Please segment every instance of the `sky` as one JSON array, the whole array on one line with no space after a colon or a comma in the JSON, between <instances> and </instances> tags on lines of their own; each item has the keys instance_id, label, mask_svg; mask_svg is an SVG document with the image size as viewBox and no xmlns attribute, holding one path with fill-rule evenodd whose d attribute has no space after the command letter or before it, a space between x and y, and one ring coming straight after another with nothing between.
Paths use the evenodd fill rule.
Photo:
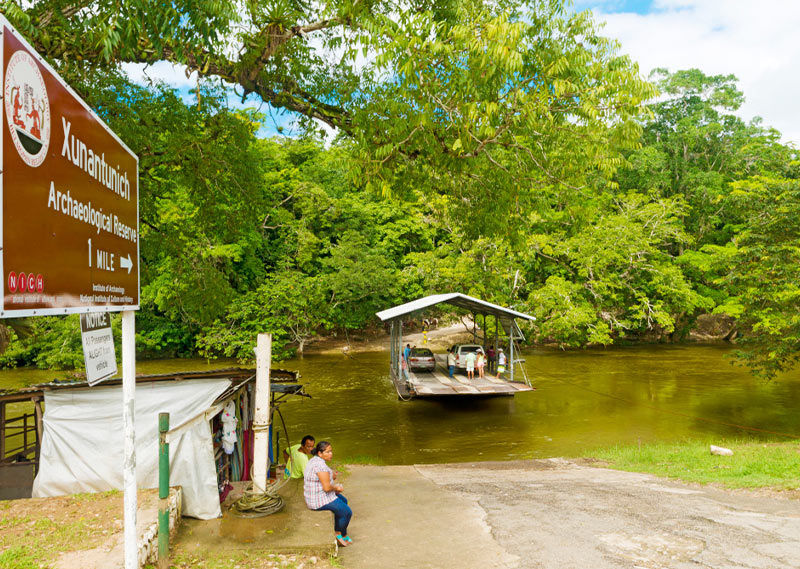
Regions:
<instances>
[{"instance_id":1,"label":"sky","mask_svg":"<svg viewBox=\"0 0 800 569\"><path fill-rule=\"evenodd\" d=\"M759 115L765 124L782 132L782 142L792 142L800 149L800 0L574 0L574 9L592 11L597 22L605 22L604 36L618 39L623 51L638 63L644 77L656 67L665 67L672 71L696 67L708 75L733 74L738 78L739 89L744 93L746 101L738 113L746 122Z\"/></svg>"},{"instance_id":2,"label":"sky","mask_svg":"<svg viewBox=\"0 0 800 569\"><path fill-rule=\"evenodd\" d=\"M573 0L575 10L591 10L597 22L605 22L604 35L619 40L622 50L639 64L641 73L646 77L655 67L665 67L672 71L696 67L708 75L735 75L746 100L738 114L748 122L756 116L763 118L764 125L774 127L782 133L782 142L791 142L800 149L800 0ZM196 82L169 64L162 62L148 68L147 73L154 78L160 78L177 87L186 95ZM268 116L260 135L267 137L278 133L277 127L283 127L283 135L294 136L301 134L292 126L293 120L291 114L282 114L263 104L262 109ZM142 66L128 66L133 78L141 77ZM232 96L231 104L238 107L242 104ZM258 106L252 97L246 106Z\"/></svg>"}]
</instances>

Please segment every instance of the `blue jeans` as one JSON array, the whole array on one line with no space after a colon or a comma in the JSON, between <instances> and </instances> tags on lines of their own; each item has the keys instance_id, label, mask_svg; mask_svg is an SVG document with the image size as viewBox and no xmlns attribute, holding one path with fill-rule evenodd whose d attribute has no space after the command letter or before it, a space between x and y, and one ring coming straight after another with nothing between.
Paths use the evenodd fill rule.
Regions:
<instances>
[{"instance_id":1,"label":"blue jeans","mask_svg":"<svg viewBox=\"0 0 800 569\"><path fill-rule=\"evenodd\" d=\"M317 511L328 510L332 512L334 516L334 527L335 531L343 536L347 536L347 530L352 514L352 509L349 507L348 502L344 495L339 494L335 500L317 509Z\"/></svg>"},{"instance_id":2,"label":"blue jeans","mask_svg":"<svg viewBox=\"0 0 800 569\"><path fill-rule=\"evenodd\" d=\"M448 366L449 376L450 378L454 377L455 367L454 365L450 365L452 366Z\"/></svg>"}]
</instances>

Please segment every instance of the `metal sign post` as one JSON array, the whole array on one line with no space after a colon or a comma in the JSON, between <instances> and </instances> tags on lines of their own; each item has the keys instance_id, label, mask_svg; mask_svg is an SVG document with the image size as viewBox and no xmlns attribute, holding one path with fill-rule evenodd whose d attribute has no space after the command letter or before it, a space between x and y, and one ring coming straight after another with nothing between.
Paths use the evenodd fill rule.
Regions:
<instances>
[{"instance_id":1,"label":"metal sign post","mask_svg":"<svg viewBox=\"0 0 800 569\"><path fill-rule=\"evenodd\" d=\"M124 433L124 472L123 476L124 496L124 549L125 569L135 569L139 567L138 561L137 524L137 491L134 418L135 414L135 311L127 310L122 312L123 417Z\"/></svg>"},{"instance_id":2,"label":"metal sign post","mask_svg":"<svg viewBox=\"0 0 800 569\"><path fill-rule=\"evenodd\" d=\"M135 404L135 312L139 307L138 157L121 141L14 28L0 14L0 71L4 104L0 108L0 206L0 318L122 311L122 357L123 373L125 569L138 568L136 524L137 499L134 420Z\"/></svg>"}]
</instances>

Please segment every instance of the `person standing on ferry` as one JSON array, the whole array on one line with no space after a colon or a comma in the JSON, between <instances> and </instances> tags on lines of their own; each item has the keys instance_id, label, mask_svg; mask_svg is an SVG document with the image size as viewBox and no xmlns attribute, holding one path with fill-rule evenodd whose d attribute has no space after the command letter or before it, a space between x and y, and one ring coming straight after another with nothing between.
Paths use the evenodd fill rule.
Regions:
<instances>
[{"instance_id":1,"label":"person standing on ferry","mask_svg":"<svg viewBox=\"0 0 800 569\"><path fill-rule=\"evenodd\" d=\"M475 364L477 357L475 352L470 351L466 353L465 358L465 365L467 374L467 378L471 380L474 379L474 374Z\"/></svg>"},{"instance_id":2,"label":"person standing on ferry","mask_svg":"<svg viewBox=\"0 0 800 569\"><path fill-rule=\"evenodd\" d=\"M456 362L456 357L453 349L452 348L448 350L447 358L447 362L449 377L452 378L454 377Z\"/></svg>"},{"instance_id":3,"label":"person standing on ferry","mask_svg":"<svg viewBox=\"0 0 800 569\"><path fill-rule=\"evenodd\" d=\"M494 347L490 345L486 353L487 357L487 366L489 374L495 373L496 369L496 352Z\"/></svg>"},{"instance_id":4,"label":"person standing on ferry","mask_svg":"<svg viewBox=\"0 0 800 569\"><path fill-rule=\"evenodd\" d=\"M476 367L478 371L478 378L484 378L485 356L483 351L484 350L480 349L477 354Z\"/></svg>"},{"instance_id":5,"label":"person standing on ferry","mask_svg":"<svg viewBox=\"0 0 800 569\"><path fill-rule=\"evenodd\" d=\"M500 379L502 375L505 371L507 362L507 358L502 348L499 348L498 353L498 359L497 374L495 378Z\"/></svg>"}]
</instances>

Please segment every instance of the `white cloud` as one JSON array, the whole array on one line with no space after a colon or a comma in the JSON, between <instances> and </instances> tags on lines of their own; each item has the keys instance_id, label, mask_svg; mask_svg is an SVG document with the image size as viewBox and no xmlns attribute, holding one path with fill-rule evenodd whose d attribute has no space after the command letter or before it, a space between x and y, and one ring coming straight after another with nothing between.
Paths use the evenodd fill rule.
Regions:
<instances>
[{"instance_id":1,"label":"white cloud","mask_svg":"<svg viewBox=\"0 0 800 569\"><path fill-rule=\"evenodd\" d=\"M708 75L733 74L739 79L739 86L747 100L738 114L746 120L761 116L765 125L777 128L783 135L784 142L792 142L800 148L800 48L800 1L792 0L655 0L649 14L619 13L605 13L600 6L594 8L596 20L607 22L604 35L619 39L623 50L639 63L643 75L647 75L655 67L667 67L672 71L697 67Z\"/></svg>"}]
</instances>

